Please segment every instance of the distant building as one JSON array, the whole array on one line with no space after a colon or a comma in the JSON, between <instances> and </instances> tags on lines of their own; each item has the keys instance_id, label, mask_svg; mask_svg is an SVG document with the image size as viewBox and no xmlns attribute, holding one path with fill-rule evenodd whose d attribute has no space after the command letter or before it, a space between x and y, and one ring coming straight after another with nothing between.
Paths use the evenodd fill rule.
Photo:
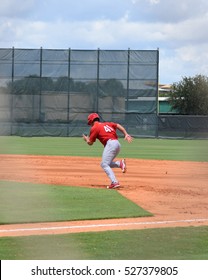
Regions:
<instances>
[{"instance_id":1,"label":"distant building","mask_svg":"<svg viewBox=\"0 0 208 280\"><path fill-rule=\"evenodd\" d=\"M171 89L171 85L169 84L159 84L159 89L158 87L159 95L158 100L159 104L158 113L161 114L175 114L178 112L175 110L173 110L169 102L168 103L169 98L169 94Z\"/></svg>"}]
</instances>

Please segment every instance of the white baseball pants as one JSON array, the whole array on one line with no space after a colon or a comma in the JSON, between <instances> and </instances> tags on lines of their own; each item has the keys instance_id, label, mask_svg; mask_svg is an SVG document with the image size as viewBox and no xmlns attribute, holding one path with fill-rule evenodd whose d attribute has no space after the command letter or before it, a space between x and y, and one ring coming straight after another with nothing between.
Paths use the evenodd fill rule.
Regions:
<instances>
[{"instance_id":1,"label":"white baseball pants","mask_svg":"<svg viewBox=\"0 0 208 280\"><path fill-rule=\"evenodd\" d=\"M113 161L118 154L119 154L121 146L118 140L110 140L112 139L108 140L103 152L101 166L109 178L112 184L113 183L118 182L112 169L113 168L119 168L120 166L120 161Z\"/></svg>"}]
</instances>

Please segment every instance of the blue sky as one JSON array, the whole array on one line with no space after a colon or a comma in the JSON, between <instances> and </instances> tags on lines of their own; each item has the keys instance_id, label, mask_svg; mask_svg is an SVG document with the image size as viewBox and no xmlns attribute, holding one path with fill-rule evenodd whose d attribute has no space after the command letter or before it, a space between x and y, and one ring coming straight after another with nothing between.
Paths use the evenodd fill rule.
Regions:
<instances>
[{"instance_id":1,"label":"blue sky","mask_svg":"<svg viewBox=\"0 0 208 280\"><path fill-rule=\"evenodd\" d=\"M208 76L208 2L207 0L89 0L9 0L0 2L0 48L40 48L65 49L69 48L76 49L113 49L125 50L129 48L138 50L155 49L159 48L160 53L159 76L160 83L171 83L180 81L185 76L193 76L199 74Z\"/></svg>"}]
</instances>

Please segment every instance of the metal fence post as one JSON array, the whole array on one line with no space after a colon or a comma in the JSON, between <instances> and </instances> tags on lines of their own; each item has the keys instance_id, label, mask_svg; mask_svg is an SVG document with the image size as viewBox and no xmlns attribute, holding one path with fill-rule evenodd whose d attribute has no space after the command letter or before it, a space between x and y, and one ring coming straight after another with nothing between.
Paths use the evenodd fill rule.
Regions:
<instances>
[{"instance_id":1,"label":"metal fence post","mask_svg":"<svg viewBox=\"0 0 208 280\"><path fill-rule=\"evenodd\" d=\"M99 96L100 80L100 76L99 78L100 72L100 50L98 47L97 54L97 88L96 93L95 104L94 108L95 106L95 110L94 111L98 113L99 113Z\"/></svg>"},{"instance_id":2,"label":"metal fence post","mask_svg":"<svg viewBox=\"0 0 208 280\"><path fill-rule=\"evenodd\" d=\"M129 83L130 69L129 70L130 66L130 48L128 48L128 52L127 65L127 88L126 97L126 101L125 116L125 120L126 118L127 113L128 115L129 107ZM128 126L128 121L127 124ZM128 127L127 128L128 130Z\"/></svg>"},{"instance_id":3,"label":"metal fence post","mask_svg":"<svg viewBox=\"0 0 208 280\"><path fill-rule=\"evenodd\" d=\"M67 108L67 136L69 136L69 122L70 106L70 100L71 84L71 48L69 48L68 51L68 83L67 87L68 85L67 91L68 89L68 93Z\"/></svg>"},{"instance_id":4,"label":"metal fence post","mask_svg":"<svg viewBox=\"0 0 208 280\"><path fill-rule=\"evenodd\" d=\"M159 134L158 136L159 132L159 77L158 79L159 75L159 48L157 48L157 73L156 84L157 88L156 91L157 89L156 96L156 121L157 119L156 124L156 130L155 137L158 138Z\"/></svg>"},{"instance_id":5,"label":"metal fence post","mask_svg":"<svg viewBox=\"0 0 208 280\"><path fill-rule=\"evenodd\" d=\"M43 53L42 48L41 46L40 51L40 75L39 82L40 80L39 89L39 120L40 122L44 121L41 119L43 119L42 114L42 108L41 110L42 104L42 99L41 101L42 93L42 51ZM33 121L34 119L34 95L33 97Z\"/></svg>"},{"instance_id":6,"label":"metal fence post","mask_svg":"<svg viewBox=\"0 0 208 280\"><path fill-rule=\"evenodd\" d=\"M11 121L10 134L13 135L13 128L14 114L13 109L14 103L13 90L14 74L14 56L15 52L14 54L15 50L13 46L12 51L12 78L11 76L12 80L11 93L11 110L10 108L11 112L10 111L11 115Z\"/></svg>"}]
</instances>

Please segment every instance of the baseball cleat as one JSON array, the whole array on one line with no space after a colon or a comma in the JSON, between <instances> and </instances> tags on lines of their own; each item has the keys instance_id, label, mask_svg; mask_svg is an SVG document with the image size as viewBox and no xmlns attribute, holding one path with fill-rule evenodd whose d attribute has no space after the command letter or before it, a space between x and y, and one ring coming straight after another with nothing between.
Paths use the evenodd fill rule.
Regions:
<instances>
[{"instance_id":1,"label":"baseball cleat","mask_svg":"<svg viewBox=\"0 0 208 280\"><path fill-rule=\"evenodd\" d=\"M120 162L120 167L123 173L126 173L127 168L126 167L126 163L125 159L122 159Z\"/></svg>"},{"instance_id":2,"label":"baseball cleat","mask_svg":"<svg viewBox=\"0 0 208 280\"><path fill-rule=\"evenodd\" d=\"M120 186L119 182L114 182L116 183L111 183L111 185L106 187L109 189L114 189L120 187Z\"/></svg>"}]
</instances>

